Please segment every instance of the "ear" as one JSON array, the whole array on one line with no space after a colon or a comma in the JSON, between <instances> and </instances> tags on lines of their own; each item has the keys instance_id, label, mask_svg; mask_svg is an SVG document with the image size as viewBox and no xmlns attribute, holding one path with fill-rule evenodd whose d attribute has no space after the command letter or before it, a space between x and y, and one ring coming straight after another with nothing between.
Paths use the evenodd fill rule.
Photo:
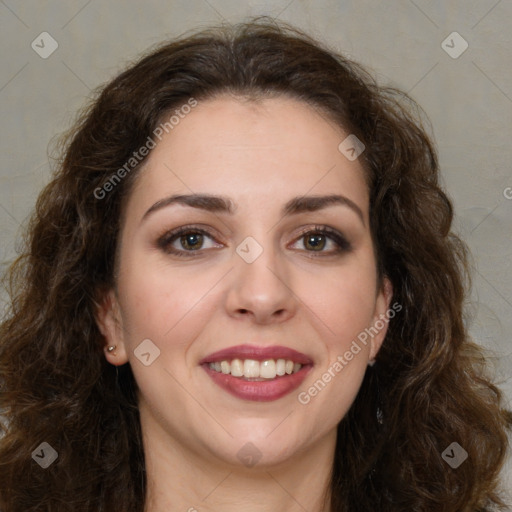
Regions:
<instances>
[{"instance_id":1,"label":"ear","mask_svg":"<svg viewBox=\"0 0 512 512\"><path fill-rule=\"evenodd\" d=\"M111 289L103 294L101 301L97 306L95 314L96 322L100 331L103 335L105 339L105 347L104 345L105 356L108 362L115 366L119 366L128 362L127 353L123 336L123 329L120 312L119 304L114 290ZM113 351L108 351L108 347L115 347Z\"/></svg>"},{"instance_id":2,"label":"ear","mask_svg":"<svg viewBox=\"0 0 512 512\"><path fill-rule=\"evenodd\" d=\"M375 312L371 331L372 333L376 331L376 333L371 339L371 347L369 359L369 364L374 364L376 356L381 347L386 335L390 318L390 305L393 294L393 287L391 282L388 278L384 276L381 287L377 295L376 300Z\"/></svg>"}]
</instances>

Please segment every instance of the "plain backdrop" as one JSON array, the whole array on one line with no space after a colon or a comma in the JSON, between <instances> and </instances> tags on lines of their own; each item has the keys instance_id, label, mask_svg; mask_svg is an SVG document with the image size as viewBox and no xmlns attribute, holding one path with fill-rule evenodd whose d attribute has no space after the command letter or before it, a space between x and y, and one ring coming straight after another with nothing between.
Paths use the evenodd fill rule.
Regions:
<instances>
[{"instance_id":1,"label":"plain backdrop","mask_svg":"<svg viewBox=\"0 0 512 512\"><path fill-rule=\"evenodd\" d=\"M94 88L107 81L150 46L193 29L225 21L236 22L254 15L267 15L296 25L327 44L366 65L382 84L394 85L408 92L424 108L431 121L440 159L443 182L454 203L456 215L454 230L462 236L472 250L474 285L468 305L470 331L474 338L489 350L508 403L512 407L512 38L512 0L395 0L387 1L299 0L261 1L213 0L151 1L49 0L0 1L0 37L2 48L0 84L1 131L0 210L0 260L3 271L16 254L16 240L38 194L49 177L48 143L70 126L75 114ZM511 463L503 475L512 490Z\"/></svg>"}]
</instances>

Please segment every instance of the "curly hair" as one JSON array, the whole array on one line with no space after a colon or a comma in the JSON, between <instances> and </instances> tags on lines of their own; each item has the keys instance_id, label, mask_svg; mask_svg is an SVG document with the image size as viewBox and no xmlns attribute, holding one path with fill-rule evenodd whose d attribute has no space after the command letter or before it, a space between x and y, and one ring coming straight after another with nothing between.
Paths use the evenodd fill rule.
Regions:
<instances>
[{"instance_id":1,"label":"curly hair","mask_svg":"<svg viewBox=\"0 0 512 512\"><path fill-rule=\"evenodd\" d=\"M465 244L451 232L453 205L440 186L437 154L420 107L406 94L393 87L381 86L363 67L290 26L263 18L232 26L215 27L158 45L97 91L59 147L60 153L52 178L39 197L26 231L24 249L5 276L11 304L0 326L0 410L4 418L0 443L0 508L5 512L106 512L143 512L147 484L135 379L128 363L120 367L111 366L104 358L104 341L94 317L103 295L116 284L116 253L123 209L144 158L112 186L112 178L155 131L164 116L193 98L202 102L224 93L254 99L287 95L307 103L365 143L366 149L360 157L370 192L370 218L379 276L389 277L402 312L390 321L386 338L373 367L369 368L354 403L339 425L331 482L331 510L352 512L385 511L441 512L502 510L505 505L498 478L507 452L511 415L502 406L502 395L487 372L483 351L469 337L464 321L464 301L470 285L468 254ZM59 453L56 462L43 471L30 456L45 441ZM444 461L441 453L455 441L468 453L468 460L455 470Z\"/></svg>"}]
</instances>

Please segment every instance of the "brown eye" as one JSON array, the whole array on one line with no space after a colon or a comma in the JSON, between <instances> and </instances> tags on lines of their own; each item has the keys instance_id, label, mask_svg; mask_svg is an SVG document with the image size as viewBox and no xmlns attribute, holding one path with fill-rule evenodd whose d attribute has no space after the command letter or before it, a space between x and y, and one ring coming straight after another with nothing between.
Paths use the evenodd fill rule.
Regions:
<instances>
[{"instance_id":1,"label":"brown eye","mask_svg":"<svg viewBox=\"0 0 512 512\"><path fill-rule=\"evenodd\" d=\"M222 246L222 244L218 244L212 234L205 230L198 228L189 227L185 226L164 234L157 241L157 246L165 252L178 256L188 257L199 256L205 250Z\"/></svg>"},{"instance_id":2,"label":"brown eye","mask_svg":"<svg viewBox=\"0 0 512 512\"><path fill-rule=\"evenodd\" d=\"M192 250L196 250L200 249L204 242L202 233L198 233L190 232L192 233L185 234L180 236L179 240L183 249Z\"/></svg>"},{"instance_id":3,"label":"brown eye","mask_svg":"<svg viewBox=\"0 0 512 512\"><path fill-rule=\"evenodd\" d=\"M315 226L315 228L303 232L300 237L296 240L295 244L302 242L303 250L310 253L316 253L320 256L329 256L349 252L352 248L351 244L347 241L341 233L327 226Z\"/></svg>"},{"instance_id":4,"label":"brown eye","mask_svg":"<svg viewBox=\"0 0 512 512\"><path fill-rule=\"evenodd\" d=\"M306 248L315 251L322 251L326 245L326 240L324 235L320 234L311 234L304 236L305 244Z\"/></svg>"}]
</instances>

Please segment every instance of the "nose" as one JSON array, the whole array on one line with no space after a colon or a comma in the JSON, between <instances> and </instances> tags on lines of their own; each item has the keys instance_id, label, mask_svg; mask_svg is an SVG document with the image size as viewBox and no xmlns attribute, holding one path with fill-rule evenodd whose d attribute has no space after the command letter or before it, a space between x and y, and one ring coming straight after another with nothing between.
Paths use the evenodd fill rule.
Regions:
<instances>
[{"instance_id":1,"label":"nose","mask_svg":"<svg viewBox=\"0 0 512 512\"><path fill-rule=\"evenodd\" d=\"M290 272L285 268L285 264L271 248L264 248L260 256L250 264L237 254L232 255L235 261L234 271L230 273L230 287L226 299L226 308L229 315L239 319L247 318L258 324L268 324L284 322L294 315L298 304L297 299L293 291L293 285L290 281Z\"/></svg>"}]
</instances>

